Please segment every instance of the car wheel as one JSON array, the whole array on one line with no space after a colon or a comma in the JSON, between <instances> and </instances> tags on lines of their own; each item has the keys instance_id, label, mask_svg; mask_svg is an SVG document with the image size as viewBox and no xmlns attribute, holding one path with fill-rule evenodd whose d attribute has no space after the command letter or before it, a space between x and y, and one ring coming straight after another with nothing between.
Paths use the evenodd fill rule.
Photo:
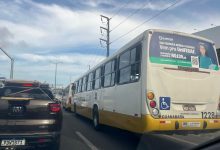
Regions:
<instances>
[{"instance_id":1,"label":"car wheel","mask_svg":"<svg viewBox=\"0 0 220 150\"><path fill-rule=\"evenodd\" d=\"M93 125L96 130L100 130L99 117L98 109L96 106L93 110Z\"/></svg>"}]
</instances>

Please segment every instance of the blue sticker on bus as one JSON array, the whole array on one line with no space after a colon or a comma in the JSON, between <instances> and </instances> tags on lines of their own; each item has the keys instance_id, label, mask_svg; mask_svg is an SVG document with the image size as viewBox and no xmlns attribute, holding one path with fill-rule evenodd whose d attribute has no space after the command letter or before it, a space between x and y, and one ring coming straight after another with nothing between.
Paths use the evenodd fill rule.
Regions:
<instances>
[{"instance_id":1,"label":"blue sticker on bus","mask_svg":"<svg viewBox=\"0 0 220 150\"><path fill-rule=\"evenodd\" d=\"M170 110L170 97L161 97L159 98L160 102L159 105L160 103L160 110Z\"/></svg>"}]
</instances>

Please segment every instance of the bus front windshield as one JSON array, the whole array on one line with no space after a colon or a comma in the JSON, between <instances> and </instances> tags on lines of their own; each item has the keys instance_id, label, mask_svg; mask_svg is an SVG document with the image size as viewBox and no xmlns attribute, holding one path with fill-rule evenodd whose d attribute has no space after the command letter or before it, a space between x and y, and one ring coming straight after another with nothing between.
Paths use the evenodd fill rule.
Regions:
<instances>
[{"instance_id":1,"label":"bus front windshield","mask_svg":"<svg viewBox=\"0 0 220 150\"><path fill-rule=\"evenodd\" d=\"M150 61L153 63L166 64L179 66L188 67L199 68L215 70L219 70L215 51L212 43L199 39L185 36L176 34L166 33L154 32L152 35L150 43Z\"/></svg>"}]
</instances>

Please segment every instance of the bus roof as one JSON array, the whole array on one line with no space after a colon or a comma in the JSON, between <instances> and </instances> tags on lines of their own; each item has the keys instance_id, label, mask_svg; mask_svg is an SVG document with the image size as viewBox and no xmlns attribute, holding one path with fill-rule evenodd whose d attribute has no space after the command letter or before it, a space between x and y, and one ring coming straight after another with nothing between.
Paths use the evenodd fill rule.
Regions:
<instances>
[{"instance_id":1,"label":"bus roof","mask_svg":"<svg viewBox=\"0 0 220 150\"><path fill-rule=\"evenodd\" d=\"M157 32L161 32L175 34L179 35L186 36L198 39L206 41L214 44L214 42L212 40L199 36L189 33L187 33L176 31L161 29L151 29L149 30L145 30L147 31L151 31L155 32L155 31Z\"/></svg>"}]
</instances>

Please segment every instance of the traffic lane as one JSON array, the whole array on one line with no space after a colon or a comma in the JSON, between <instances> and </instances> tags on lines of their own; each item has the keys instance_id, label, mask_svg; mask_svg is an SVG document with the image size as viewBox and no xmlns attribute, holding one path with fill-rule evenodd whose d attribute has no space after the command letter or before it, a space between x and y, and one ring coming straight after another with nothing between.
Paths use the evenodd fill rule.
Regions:
<instances>
[{"instance_id":1,"label":"traffic lane","mask_svg":"<svg viewBox=\"0 0 220 150\"><path fill-rule=\"evenodd\" d=\"M105 149L103 150L120 149L132 150L136 149L140 150L145 149L186 149L191 148L195 146L202 141L202 140L207 142L208 138L204 139L190 135L183 136L181 135L171 135L149 134L145 134L141 136L133 133L118 129L105 126L103 126L101 131L97 131L93 129L92 123L90 120L80 116L76 116L75 114L64 112L64 119L61 142L61 150L68 149ZM200 142L195 142L196 138Z\"/></svg>"},{"instance_id":2,"label":"traffic lane","mask_svg":"<svg viewBox=\"0 0 220 150\"><path fill-rule=\"evenodd\" d=\"M73 149L81 149L82 144L86 149L91 149L79 135L78 132L82 135L92 143L98 149L110 150L115 149L123 149L132 150L136 149L137 146L139 141L139 137L136 136L132 133L111 128L107 127L103 127L102 131L97 131L93 129L92 123L89 119L67 112L63 111L63 126L61 136L61 150L66 150L66 147ZM76 142L79 145L75 145Z\"/></svg>"},{"instance_id":3,"label":"traffic lane","mask_svg":"<svg viewBox=\"0 0 220 150\"><path fill-rule=\"evenodd\" d=\"M75 134L75 127L74 129L75 124L71 114L67 113L63 111L63 124L61 134L61 141L60 150L72 150L76 149L77 150L77 149L84 150L90 150L89 147L87 147L83 141Z\"/></svg>"}]
</instances>

